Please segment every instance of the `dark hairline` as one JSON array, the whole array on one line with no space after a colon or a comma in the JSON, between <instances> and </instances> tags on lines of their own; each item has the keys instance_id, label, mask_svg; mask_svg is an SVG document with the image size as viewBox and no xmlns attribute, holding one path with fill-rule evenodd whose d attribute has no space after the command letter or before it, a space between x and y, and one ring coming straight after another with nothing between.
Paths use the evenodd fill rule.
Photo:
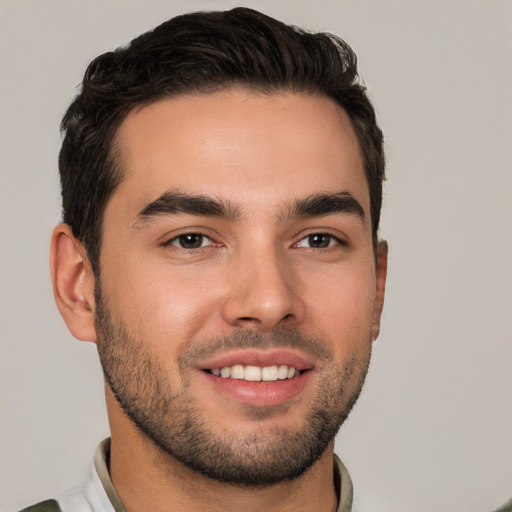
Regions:
<instances>
[{"instance_id":1,"label":"dark hairline","mask_svg":"<svg viewBox=\"0 0 512 512\"><path fill-rule=\"evenodd\" d=\"M243 83L238 81L209 87L200 88L190 91L183 91L158 95L146 101L137 103L121 112L112 124L112 135L106 163L113 179L114 185L111 190L108 198L98 216L96 257L91 261L95 275L99 276L100 270L101 247L103 238L103 224L106 208L117 188L124 180L127 170L126 164L123 160L122 151L118 137L121 126L130 114L144 109L163 101L170 99L192 97L204 97L219 93L239 90L243 92L248 92L265 96L276 94L303 94L309 96L329 99L341 110L347 115L357 140L357 146L362 163L369 196L371 198L370 182L364 153L361 142L362 137L358 133L356 126L346 109L335 99L320 89L311 89L301 90L297 87L279 86L263 86L259 84ZM371 224L372 243L376 252L378 240L374 231L372 214L369 219Z\"/></svg>"},{"instance_id":2,"label":"dark hairline","mask_svg":"<svg viewBox=\"0 0 512 512\"><path fill-rule=\"evenodd\" d=\"M357 70L357 57L349 45L336 35L312 32L284 23L251 9L237 8L229 11L196 12L174 17L113 51L100 55L91 62L86 70L80 91L68 109L62 121L61 128L64 138L59 158L63 203L63 218L87 249L89 258L99 273L99 253L104 212L110 198L125 174L116 141L119 128L130 112L155 103L162 99L187 95L205 95L237 87L267 95L282 91L302 93L330 98L347 114L357 137L370 196L370 211L373 243L376 247L382 197L382 183L386 177L382 133L378 126L374 110Z\"/></svg>"}]
</instances>

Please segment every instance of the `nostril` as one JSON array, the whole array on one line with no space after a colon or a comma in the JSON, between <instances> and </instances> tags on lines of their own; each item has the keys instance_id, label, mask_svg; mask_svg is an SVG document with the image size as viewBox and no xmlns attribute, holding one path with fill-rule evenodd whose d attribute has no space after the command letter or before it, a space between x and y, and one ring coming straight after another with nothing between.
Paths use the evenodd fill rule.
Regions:
<instances>
[{"instance_id":1,"label":"nostril","mask_svg":"<svg viewBox=\"0 0 512 512\"><path fill-rule=\"evenodd\" d=\"M259 319L255 317L239 317L238 320L239 323L256 324L263 324L262 320ZM286 322L293 319L294 315L290 313L284 316L280 321L281 322Z\"/></svg>"},{"instance_id":2,"label":"nostril","mask_svg":"<svg viewBox=\"0 0 512 512\"><path fill-rule=\"evenodd\" d=\"M250 322L261 323L261 321L256 318L252 317L241 317L240 316L239 321L246 322Z\"/></svg>"}]
</instances>

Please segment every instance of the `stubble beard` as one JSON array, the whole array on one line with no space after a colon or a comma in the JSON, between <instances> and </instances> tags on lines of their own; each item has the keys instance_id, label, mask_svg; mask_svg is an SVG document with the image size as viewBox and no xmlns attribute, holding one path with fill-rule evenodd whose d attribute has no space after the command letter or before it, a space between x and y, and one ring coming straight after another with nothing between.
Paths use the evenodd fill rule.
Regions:
<instances>
[{"instance_id":1,"label":"stubble beard","mask_svg":"<svg viewBox=\"0 0 512 512\"><path fill-rule=\"evenodd\" d=\"M182 383L180 389L171 389L169 371L143 341L132 334L124 323L112 323L110 312L97 288L96 293L96 328L98 335L98 352L105 379L122 409L142 434L151 440L161 450L190 469L216 481L251 487L262 487L297 478L306 472L322 455L349 414L361 391L366 375L370 358L371 344L362 358L351 357L340 368L324 342L305 336L295 329L282 329L266 337L253 330L235 333L225 338L192 344L178 360ZM255 427L250 433L239 434L235 429L223 436L213 430L195 402L190 390L190 377L193 361L222 348L249 348L260 347L300 347L323 363L318 376L318 391L302 424L294 428L262 428L261 424L273 411L255 407L246 406L247 417L254 421Z\"/></svg>"}]
</instances>

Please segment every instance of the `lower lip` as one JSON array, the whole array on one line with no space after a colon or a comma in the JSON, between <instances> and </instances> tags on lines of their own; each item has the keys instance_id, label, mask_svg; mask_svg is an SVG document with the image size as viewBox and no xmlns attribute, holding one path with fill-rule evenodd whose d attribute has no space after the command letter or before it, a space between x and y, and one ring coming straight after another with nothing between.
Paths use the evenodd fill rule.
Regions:
<instances>
[{"instance_id":1,"label":"lower lip","mask_svg":"<svg viewBox=\"0 0 512 512\"><path fill-rule=\"evenodd\" d=\"M313 371L305 371L298 376L290 379L273 381L261 381L257 382L218 377L203 371L201 373L207 381L217 390L243 404L262 407L274 406L283 404L300 394L304 389L312 376Z\"/></svg>"}]
</instances>

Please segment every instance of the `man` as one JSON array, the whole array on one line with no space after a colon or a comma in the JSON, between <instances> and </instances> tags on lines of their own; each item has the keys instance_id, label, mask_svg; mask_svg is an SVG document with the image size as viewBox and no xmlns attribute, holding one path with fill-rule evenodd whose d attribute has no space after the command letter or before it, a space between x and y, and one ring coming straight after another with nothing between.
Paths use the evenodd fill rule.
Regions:
<instances>
[{"instance_id":1,"label":"man","mask_svg":"<svg viewBox=\"0 0 512 512\"><path fill-rule=\"evenodd\" d=\"M63 201L63 222L52 232L51 269L56 303L71 333L78 339L96 342L105 378L111 437L97 449L93 474L83 487L27 510L97 511L200 511L209 510L350 511L353 488L347 471L333 453L335 435L357 399L367 371L373 341L378 336L386 281L387 245L378 238L384 164L382 136L363 86L358 81L355 54L343 41L332 35L307 33L241 7L225 13L197 13L174 18L123 47L94 59L86 72L81 90L67 111L62 126L65 135L59 159Z\"/></svg>"}]
</instances>

